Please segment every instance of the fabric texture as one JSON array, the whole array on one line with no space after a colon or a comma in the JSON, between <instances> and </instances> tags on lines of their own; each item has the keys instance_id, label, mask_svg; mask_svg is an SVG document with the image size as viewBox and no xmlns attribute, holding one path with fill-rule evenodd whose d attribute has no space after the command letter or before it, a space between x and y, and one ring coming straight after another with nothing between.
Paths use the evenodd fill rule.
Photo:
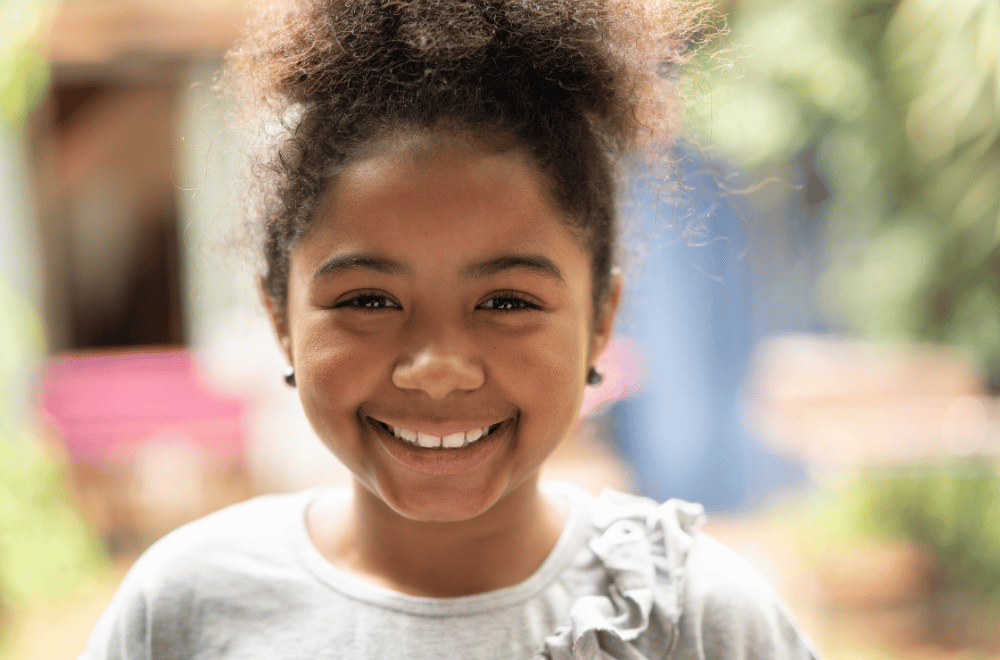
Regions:
<instances>
[{"instance_id":1,"label":"fabric texture","mask_svg":"<svg viewBox=\"0 0 1000 660\"><path fill-rule=\"evenodd\" d=\"M698 530L703 517L701 506L675 500L664 503L608 491L597 499L573 486L550 483L546 491L569 501L569 517L557 544L540 568L526 581L502 590L456 598L421 598L378 587L330 565L311 542L305 523L305 510L320 491L261 497L228 508L179 529L155 544L136 562L98 623L80 660L157 660L227 658L313 659L610 660L817 660L818 653L774 591L748 562Z\"/></svg>"}]
</instances>

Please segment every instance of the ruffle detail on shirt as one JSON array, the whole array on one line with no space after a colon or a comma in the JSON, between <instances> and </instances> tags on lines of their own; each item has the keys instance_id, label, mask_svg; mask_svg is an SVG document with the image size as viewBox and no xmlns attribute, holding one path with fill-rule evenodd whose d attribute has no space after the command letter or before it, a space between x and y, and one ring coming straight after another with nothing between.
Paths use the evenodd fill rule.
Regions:
<instances>
[{"instance_id":1,"label":"ruffle detail on shirt","mask_svg":"<svg viewBox=\"0 0 1000 660\"><path fill-rule=\"evenodd\" d=\"M590 548L605 569L609 580L607 595L582 596L572 605L568 622L546 638L542 657L551 660L650 660L641 649L640 637L654 624L665 636L666 647L659 650L656 657L663 657L676 642L678 624L683 606L683 584L686 558L693 542L693 534L704 520L703 506L672 499L663 504L611 491L605 491L597 500L592 521L599 533L590 542Z\"/></svg>"}]
</instances>

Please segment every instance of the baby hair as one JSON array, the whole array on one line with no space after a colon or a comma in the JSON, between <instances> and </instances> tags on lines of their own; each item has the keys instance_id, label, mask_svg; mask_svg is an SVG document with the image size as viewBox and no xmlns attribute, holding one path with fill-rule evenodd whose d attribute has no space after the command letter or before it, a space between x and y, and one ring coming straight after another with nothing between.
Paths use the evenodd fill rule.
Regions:
<instances>
[{"instance_id":1,"label":"baby hair","mask_svg":"<svg viewBox=\"0 0 1000 660\"><path fill-rule=\"evenodd\" d=\"M323 192L344 166L376 142L397 134L441 128L468 137L474 146L497 150L519 148L529 153L550 182L552 198L591 258L595 311L610 290L616 231L616 183L622 158L638 150L661 153L674 123L677 94L671 73L703 30L706 7L698 2L643 3L614 0L292 0L266 10L228 56L224 84L249 105L251 124L261 126L261 111L281 127L266 142L256 172L260 189L256 217L264 248L263 290L280 311L287 303L289 249L308 231Z\"/></svg>"}]
</instances>

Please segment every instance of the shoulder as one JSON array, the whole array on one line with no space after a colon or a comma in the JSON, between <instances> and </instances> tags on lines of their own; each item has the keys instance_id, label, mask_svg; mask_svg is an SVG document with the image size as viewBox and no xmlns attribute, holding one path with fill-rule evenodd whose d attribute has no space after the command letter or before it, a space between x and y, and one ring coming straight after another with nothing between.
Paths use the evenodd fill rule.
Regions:
<instances>
[{"instance_id":1,"label":"shoulder","mask_svg":"<svg viewBox=\"0 0 1000 660\"><path fill-rule=\"evenodd\" d=\"M185 647L192 632L193 617L205 616L207 604L225 599L229 603L260 589L262 575L287 575L294 570L296 560L293 545L296 517L303 513L311 495L307 493L264 496L231 506L181 527L156 542L134 563L93 631L87 649L80 659L115 658L148 658L154 647ZM155 637L165 631L171 639L159 640Z\"/></svg>"},{"instance_id":2,"label":"shoulder","mask_svg":"<svg viewBox=\"0 0 1000 660\"><path fill-rule=\"evenodd\" d=\"M705 517L702 506L674 499L661 504L646 498L606 491L598 498L576 495L590 516L590 530L587 543L591 559L585 563L600 571L607 592L579 599L572 608L570 625L548 640L550 649L576 649L580 643L602 647L613 636L649 657L694 660L713 658L739 658L747 660L818 660L818 653L774 589L749 562L700 530ZM613 616L630 611L629 617Z\"/></svg>"},{"instance_id":3,"label":"shoulder","mask_svg":"<svg viewBox=\"0 0 1000 660\"><path fill-rule=\"evenodd\" d=\"M178 528L157 541L136 561L130 573L144 578L147 583L159 577L165 579L182 576L185 568L192 570L230 563L237 554L249 559L268 560L287 554L290 541L290 532L295 528L296 516L303 514L309 493L300 493L291 495L271 495L258 497L223 509Z\"/></svg>"},{"instance_id":4,"label":"shoulder","mask_svg":"<svg viewBox=\"0 0 1000 660\"><path fill-rule=\"evenodd\" d=\"M224 508L179 527L163 537L151 546L146 554L153 556L177 551L192 545L208 545L240 539L281 534L294 522L293 516L300 512L304 513L305 506L314 496L313 490L297 493L259 496Z\"/></svg>"},{"instance_id":5,"label":"shoulder","mask_svg":"<svg viewBox=\"0 0 1000 660\"><path fill-rule=\"evenodd\" d=\"M679 624L679 658L702 658L691 649L695 646L702 648L707 657L738 657L751 659L804 660L818 660L820 656L808 636L801 628L784 602L771 585L749 561L701 531L694 533L693 542L685 565L683 609Z\"/></svg>"}]
</instances>

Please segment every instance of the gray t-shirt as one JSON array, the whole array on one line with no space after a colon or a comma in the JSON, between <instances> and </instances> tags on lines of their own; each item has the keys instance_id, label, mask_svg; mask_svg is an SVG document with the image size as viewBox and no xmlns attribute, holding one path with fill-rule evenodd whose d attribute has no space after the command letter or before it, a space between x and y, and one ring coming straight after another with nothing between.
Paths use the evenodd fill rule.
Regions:
<instances>
[{"instance_id":1,"label":"gray t-shirt","mask_svg":"<svg viewBox=\"0 0 1000 660\"><path fill-rule=\"evenodd\" d=\"M228 508L180 528L157 542L136 562L94 630L81 659L186 660L225 658L392 660L538 660L657 660L732 659L817 660L819 655L772 588L745 560L698 530L702 518L701 507L674 500L661 505L649 500L607 491L598 499L570 485L547 483L546 490L569 501L570 517L554 549L539 569L523 583L497 591L456 598L415 597L376 586L332 566L312 544L305 523L305 510L320 491L260 497Z\"/></svg>"}]
</instances>

